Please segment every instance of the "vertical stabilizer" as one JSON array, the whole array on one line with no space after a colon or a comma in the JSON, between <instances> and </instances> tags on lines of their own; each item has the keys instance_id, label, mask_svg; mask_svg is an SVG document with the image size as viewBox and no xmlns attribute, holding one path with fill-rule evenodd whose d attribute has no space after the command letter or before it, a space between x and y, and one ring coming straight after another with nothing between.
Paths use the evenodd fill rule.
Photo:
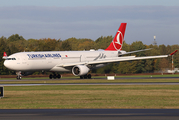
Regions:
<instances>
[{"instance_id":1,"label":"vertical stabilizer","mask_svg":"<svg viewBox=\"0 0 179 120\"><path fill-rule=\"evenodd\" d=\"M118 51L122 50L122 46L125 33L125 31L127 23L121 23L121 24L113 40L110 45L109 45L107 49L104 50L108 51Z\"/></svg>"},{"instance_id":2,"label":"vertical stabilizer","mask_svg":"<svg viewBox=\"0 0 179 120\"><path fill-rule=\"evenodd\" d=\"M4 52L3 57L3 59L6 59L8 57L6 53L7 52Z\"/></svg>"}]
</instances>

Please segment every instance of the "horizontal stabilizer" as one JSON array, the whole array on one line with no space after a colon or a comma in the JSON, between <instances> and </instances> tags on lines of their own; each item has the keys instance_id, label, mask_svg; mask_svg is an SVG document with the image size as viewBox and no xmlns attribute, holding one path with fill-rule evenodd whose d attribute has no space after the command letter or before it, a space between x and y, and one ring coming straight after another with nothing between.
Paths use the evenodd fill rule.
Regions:
<instances>
[{"instance_id":1,"label":"horizontal stabilizer","mask_svg":"<svg viewBox=\"0 0 179 120\"><path fill-rule=\"evenodd\" d=\"M134 51L128 52L123 51L125 52L122 51L118 51L119 55L120 56L133 53L145 51L153 49L154 48L151 48L147 49L138 50Z\"/></svg>"}]
</instances>

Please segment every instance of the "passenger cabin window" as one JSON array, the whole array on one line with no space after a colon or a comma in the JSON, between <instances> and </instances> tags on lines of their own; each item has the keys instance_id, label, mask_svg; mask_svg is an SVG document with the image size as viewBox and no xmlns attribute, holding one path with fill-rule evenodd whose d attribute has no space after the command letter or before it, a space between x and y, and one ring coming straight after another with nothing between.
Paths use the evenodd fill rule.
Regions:
<instances>
[{"instance_id":1,"label":"passenger cabin window","mask_svg":"<svg viewBox=\"0 0 179 120\"><path fill-rule=\"evenodd\" d=\"M16 58L8 58L5 60L16 60Z\"/></svg>"}]
</instances>

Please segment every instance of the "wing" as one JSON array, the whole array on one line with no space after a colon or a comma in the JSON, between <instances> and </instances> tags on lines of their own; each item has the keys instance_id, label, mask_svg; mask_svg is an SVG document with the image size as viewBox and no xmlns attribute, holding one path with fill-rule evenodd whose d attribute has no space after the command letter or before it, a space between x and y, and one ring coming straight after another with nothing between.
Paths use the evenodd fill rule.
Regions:
<instances>
[{"instance_id":1,"label":"wing","mask_svg":"<svg viewBox=\"0 0 179 120\"><path fill-rule=\"evenodd\" d=\"M93 61L76 62L72 63L61 63L56 65L55 67L72 67L76 65L91 65L100 64L111 63L115 62L130 61L139 60L148 59L163 58L165 58L173 55L179 50L175 50L175 51L168 55L151 56L140 57L132 56L118 57L106 58Z\"/></svg>"},{"instance_id":2,"label":"wing","mask_svg":"<svg viewBox=\"0 0 179 120\"><path fill-rule=\"evenodd\" d=\"M93 61L76 62L72 63L65 63L56 65L56 67L68 67L78 65L91 65L100 64L111 63L116 62L129 61L138 60L149 59L160 58L164 58L170 56L168 55L161 55L159 56L153 56L139 57L132 56L124 57L116 57L112 58L104 59Z\"/></svg>"}]
</instances>

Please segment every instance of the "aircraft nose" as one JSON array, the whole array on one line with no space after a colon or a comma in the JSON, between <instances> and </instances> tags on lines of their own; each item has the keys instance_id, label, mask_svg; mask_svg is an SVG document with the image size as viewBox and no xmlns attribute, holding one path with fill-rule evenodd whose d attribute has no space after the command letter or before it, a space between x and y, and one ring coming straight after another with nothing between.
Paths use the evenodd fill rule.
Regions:
<instances>
[{"instance_id":1,"label":"aircraft nose","mask_svg":"<svg viewBox=\"0 0 179 120\"><path fill-rule=\"evenodd\" d=\"M6 59L4 62L4 66L7 68L11 67L10 66L8 61Z\"/></svg>"}]
</instances>

